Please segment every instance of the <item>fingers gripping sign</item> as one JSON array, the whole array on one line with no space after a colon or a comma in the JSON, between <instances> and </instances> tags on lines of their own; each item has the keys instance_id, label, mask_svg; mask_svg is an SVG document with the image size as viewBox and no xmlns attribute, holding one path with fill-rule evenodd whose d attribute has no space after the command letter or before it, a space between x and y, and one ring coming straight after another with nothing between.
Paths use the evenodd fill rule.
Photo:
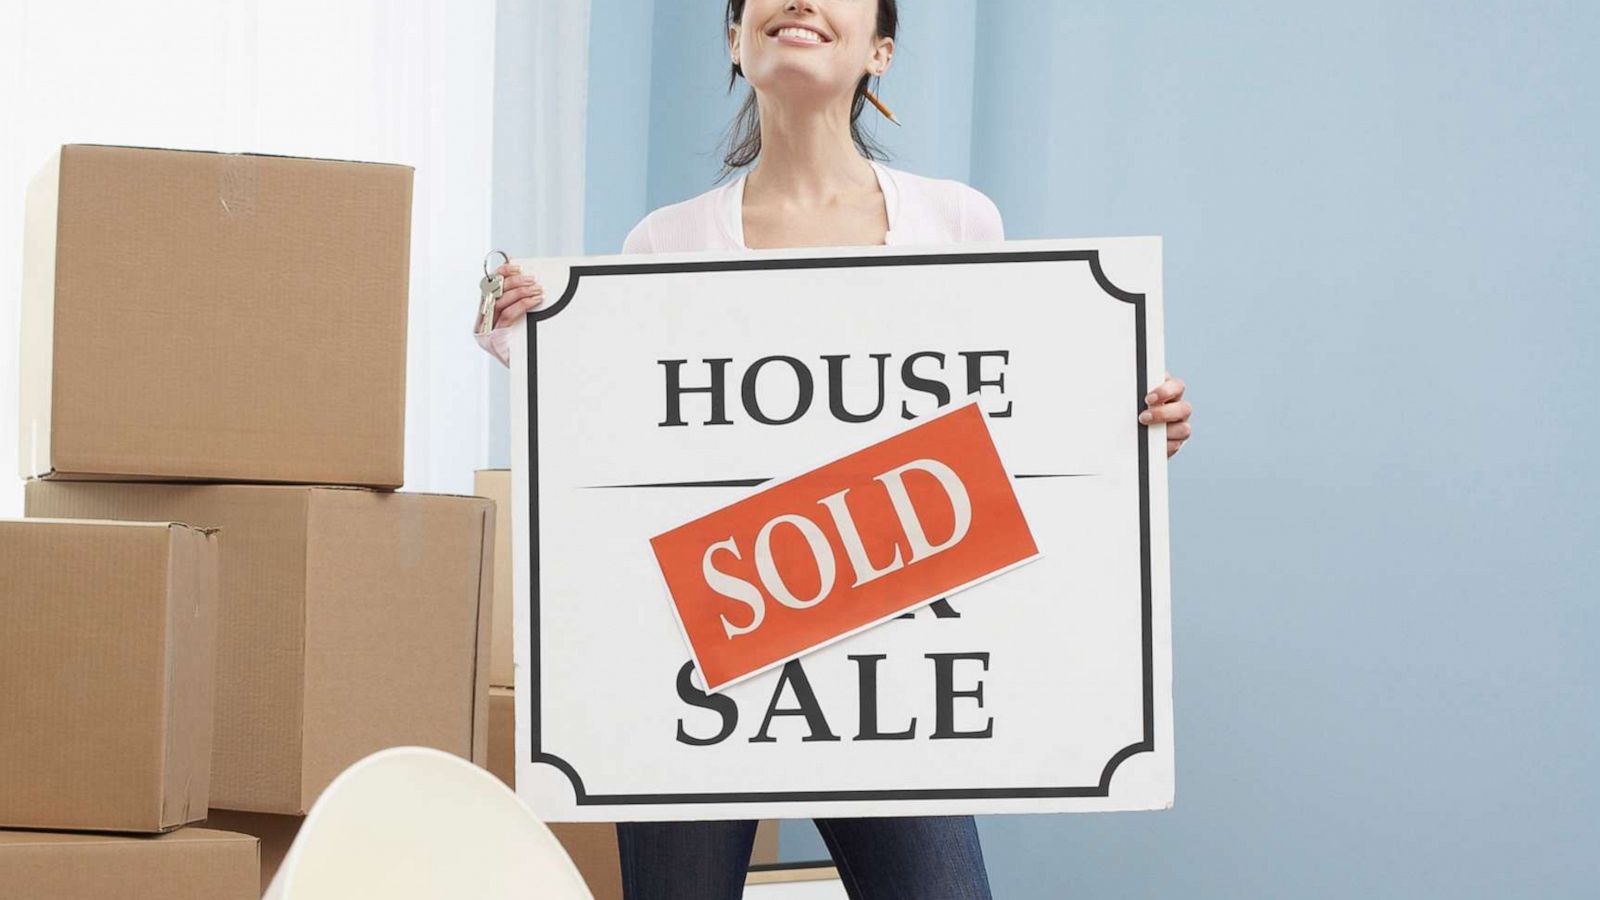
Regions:
<instances>
[{"instance_id":1,"label":"fingers gripping sign","mask_svg":"<svg viewBox=\"0 0 1600 900\"><path fill-rule=\"evenodd\" d=\"M1186 386L1184 382L1168 374L1165 381L1145 396L1146 409L1139 414L1139 421L1145 425L1164 424L1166 428L1167 452L1168 457L1175 455L1192 434L1190 420L1193 410L1192 406L1184 397Z\"/></svg>"}]
</instances>

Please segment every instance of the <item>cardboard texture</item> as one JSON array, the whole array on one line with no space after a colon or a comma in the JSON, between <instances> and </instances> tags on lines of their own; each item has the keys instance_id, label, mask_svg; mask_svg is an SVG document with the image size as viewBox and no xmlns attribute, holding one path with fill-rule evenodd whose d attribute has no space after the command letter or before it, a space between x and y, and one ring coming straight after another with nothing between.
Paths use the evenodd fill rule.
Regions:
<instances>
[{"instance_id":1,"label":"cardboard texture","mask_svg":"<svg viewBox=\"0 0 1600 900\"><path fill-rule=\"evenodd\" d=\"M514 730L515 708L514 691L509 688L490 687L489 704L489 733L487 755L485 767L509 787L515 790L515 737Z\"/></svg>"},{"instance_id":2,"label":"cardboard texture","mask_svg":"<svg viewBox=\"0 0 1600 900\"><path fill-rule=\"evenodd\" d=\"M0 826L156 833L204 818L208 807L219 585L219 536L210 531L167 523L2 520L0 528L0 702Z\"/></svg>"},{"instance_id":3,"label":"cardboard texture","mask_svg":"<svg viewBox=\"0 0 1600 900\"><path fill-rule=\"evenodd\" d=\"M513 506L511 473L509 469L478 470L475 474L474 492L479 496L493 500L496 505L496 525L493 622L490 659L490 686L514 688L513 641L512 557L511 539Z\"/></svg>"},{"instance_id":4,"label":"cardboard texture","mask_svg":"<svg viewBox=\"0 0 1600 900\"><path fill-rule=\"evenodd\" d=\"M257 841L249 836L193 827L155 836L123 836L37 832L0 832L0 896L31 900L254 900L257 896Z\"/></svg>"},{"instance_id":5,"label":"cardboard texture","mask_svg":"<svg viewBox=\"0 0 1600 900\"><path fill-rule=\"evenodd\" d=\"M264 894L291 847L304 820L304 816L217 810L212 810L204 827L253 836L259 841L259 887L256 896Z\"/></svg>"},{"instance_id":6,"label":"cardboard texture","mask_svg":"<svg viewBox=\"0 0 1600 900\"><path fill-rule=\"evenodd\" d=\"M222 601L219 619L215 750L212 759L211 805L225 810L304 814L327 784L344 768L374 751L396 745L430 746L484 764L488 740L488 650L494 517L491 503L480 498L296 486L56 482L32 480L26 487L27 515L183 521L222 526Z\"/></svg>"},{"instance_id":7,"label":"cardboard texture","mask_svg":"<svg viewBox=\"0 0 1600 900\"><path fill-rule=\"evenodd\" d=\"M582 875L595 900L622 900L623 896L620 869L620 864L615 824L610 823L547 823Z\"/></svg>"},{"instance_id":8,"label":"cardboard texture","mask_svg":"<svg viewBox=\"0 0 1600 900\"><path fill-rule=\"evenodd\" d=\"M767 819L759 821L752 853L751 863L752 867L776 864L779 858L779 829L778 820Z\"/></svg>"},{"instance_id":9,"label":"cardboard texture","mask_svg":"<svg viewBox=\"0 0 1600 900\"><path fill-rule=\"evenodd\" d=\"M25 216L20 464L24 477L157 480L199 479L399 486L402 482L412 168L398 165L106 146L66 145L29 184Z\"/></svg>"}]
</instances>

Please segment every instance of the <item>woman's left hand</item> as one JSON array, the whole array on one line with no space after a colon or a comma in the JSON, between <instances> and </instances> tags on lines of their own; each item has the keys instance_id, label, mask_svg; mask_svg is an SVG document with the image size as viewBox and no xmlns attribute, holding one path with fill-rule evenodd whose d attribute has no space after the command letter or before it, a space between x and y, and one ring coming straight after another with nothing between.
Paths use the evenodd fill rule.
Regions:
<instances>
[{"instance_id":1,"label":"woman's left hand","mask_svg":"<svg viewBox=\"0 0 1600 900\"><path fill-rule=\"evenodd\" d=\"M1169 373L1163 383L1147 394L1145 400L1147 409L1139 414L1139 421L1146 425L1166 423L1167 457L1172 457L1192 435L1190 420L1192 413L1192 405L1184 400L1185 384L1180 380L1173 377Z\"/></svg>"}]
</instances>

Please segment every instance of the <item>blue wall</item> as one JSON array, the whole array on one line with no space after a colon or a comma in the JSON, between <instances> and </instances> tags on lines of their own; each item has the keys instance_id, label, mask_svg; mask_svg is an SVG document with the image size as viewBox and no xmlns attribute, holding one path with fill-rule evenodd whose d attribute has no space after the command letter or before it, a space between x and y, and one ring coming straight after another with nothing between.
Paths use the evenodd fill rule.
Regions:
<instances>
[{"instance_id":1,"label":"blue wall","mask_svg":"<svg viewBox=\"0 0 1600 900\"><path fill-rule=\"evenodd\" d=\"M967 180L997 200L1013 238L1160 233L1166 240L1169 366L1192 384L1198 437L1173 465L1172 496L1178 786L1176 809L1159 814L987 818L980 823L998 897L1588 897L1600 894L1600 652L1600 490L1589 460L1597 441L1597 281L1600 4L1584 2L1091 2L907 0L899 53L881 94L907 124L878 128L905 169ZM594 0L590 118L588 250L615 253L627 229L651 207L706 190L716 170L715 140L731 114L717 0ZM815 839L797 825L785 832L785 854L816 853Z\"/></svg>"}]
</instances>

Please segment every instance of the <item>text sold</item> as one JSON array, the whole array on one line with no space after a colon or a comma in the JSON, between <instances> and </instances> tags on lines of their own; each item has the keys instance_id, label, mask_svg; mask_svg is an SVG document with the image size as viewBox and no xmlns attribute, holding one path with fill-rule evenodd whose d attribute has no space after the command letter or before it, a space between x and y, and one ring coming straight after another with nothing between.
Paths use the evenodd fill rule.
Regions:
<instances>
[{"instance_id":1,"label":"text sold","mask_svg":"<svg viewBox=\"0 0 1600 900\"><path fill-rule=\"evenodd\" d=\"M984 580L1037 557L1038 551L979 406L970 403L788 480L767 486L749 497L654 537L651 543L693 657L712 691L938 598Z\"/></svg>"}]
</instances>

